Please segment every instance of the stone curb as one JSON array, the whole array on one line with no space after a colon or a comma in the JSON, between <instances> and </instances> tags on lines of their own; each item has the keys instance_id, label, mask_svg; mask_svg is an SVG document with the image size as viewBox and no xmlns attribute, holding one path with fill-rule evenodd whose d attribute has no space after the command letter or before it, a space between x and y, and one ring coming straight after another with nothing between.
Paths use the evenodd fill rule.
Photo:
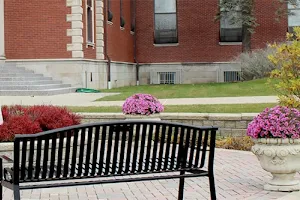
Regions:
<instances>
[{"instance_id":1,"label":"stone curb","mask_svg":"<svg viewBox=\"0 0 300 200\"><path fill-rule=\"evenodd\" d=\"M203 120L211 120L215 121L224 120L230 121L228 120L252 120L259 113L240 113L236 114L228 113L160 113L159 116L162 119L178 119L178 120L182 119L186 120L190 119ZM107 118L108 119L114 118L121 119L125 119L126 115L122 113L76 113L80 115L81 115L86 119L92 119L100 117L103 119Z\"/></svg>"}]
</instances>

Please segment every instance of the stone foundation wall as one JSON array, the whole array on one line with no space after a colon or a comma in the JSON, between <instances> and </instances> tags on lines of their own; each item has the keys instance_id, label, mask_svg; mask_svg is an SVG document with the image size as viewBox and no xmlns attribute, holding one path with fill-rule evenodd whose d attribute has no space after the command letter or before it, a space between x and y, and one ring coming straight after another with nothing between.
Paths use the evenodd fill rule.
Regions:
<instances>
[{"instance_id":1,"label":"stone foundation wall","mask_svg":"<svg viewBox=\"0 0 300 200\"><path fill-rule=\"evenodd\" d=\"M246 135L246 131L248 123L252 121L253 117L257 115L256 113L228 114L219 114L197 113L161 113L159 115L162 120L167 121L183 123L194 125L203 126L215 126L219 127L218 135L223 136L230 136L241 137ZM119 113L80 113L83 117L83 123L88 123L109 121L122 120L126 119L126 115Z\"/></svg>"},{"instance_id":2,"label":"stone foundation wall","mask_svg":"<svg viewBox=\"0 0 300 200\"><path fill-rule=\"evenodd\" d=\"M156 79L159 79L157 73L160 72L176 72L176 77L175 84L192 84L208 82L224 82L224 71L233 71L238 72L241 70L239 65L236 63L216 63L212 62L210 63L168 63L146 64L140 64L139 74L140 84L144 85L147 84L158 84L159 81Z\"/></svg>"}]
</instances>

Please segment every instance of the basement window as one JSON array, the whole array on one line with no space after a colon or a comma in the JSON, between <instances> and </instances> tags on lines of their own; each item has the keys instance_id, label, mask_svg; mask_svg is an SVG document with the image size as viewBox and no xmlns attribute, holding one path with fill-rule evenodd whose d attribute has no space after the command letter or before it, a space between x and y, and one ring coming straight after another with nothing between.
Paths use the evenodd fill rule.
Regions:
<instances>
[{"instance_id":1,"label":"basement window","mask_svg":"<svg viewBox=\"0 0 300 200\"><path fill-rule=\"evenodd\" d=\"M159 84L175 84L176 74L176 72L158 72L159 76Z\"/></svg>"}]
</instances>

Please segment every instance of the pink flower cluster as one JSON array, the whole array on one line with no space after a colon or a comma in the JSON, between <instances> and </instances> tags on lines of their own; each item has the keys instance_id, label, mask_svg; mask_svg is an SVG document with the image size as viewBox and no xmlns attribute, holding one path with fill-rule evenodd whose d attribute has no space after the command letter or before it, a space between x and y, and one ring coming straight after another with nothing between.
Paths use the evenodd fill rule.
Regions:
<instances>
[{"instance_id":1,"label":"pink flower cluster","mask_svg":"<svg viewBox=\"0 0 300 200\"><path fill-rule=\"evenodd\" d=\"M123 105L122 109L124 114L131 114L135 115L139 114L144 115L148 115L156 113L159 113L165 110L163 106L156 98L149 94L135 94L126 99L126 100Z\"/></svg>"},{"instance_id":2,"label":"pink flower cluster","mask_svg":"<svg viewBox=\"0 0 300 200\"><path fill-rule=\"evenodd\" d=\"M295 139L300 138L300 111L294 108L290 108L282 106L278 106L271 108L267 108L261 113L253 119L253 121L249 123L247 130L247 135L253 138L290 138Z\"/></svg>"}]
</instances>

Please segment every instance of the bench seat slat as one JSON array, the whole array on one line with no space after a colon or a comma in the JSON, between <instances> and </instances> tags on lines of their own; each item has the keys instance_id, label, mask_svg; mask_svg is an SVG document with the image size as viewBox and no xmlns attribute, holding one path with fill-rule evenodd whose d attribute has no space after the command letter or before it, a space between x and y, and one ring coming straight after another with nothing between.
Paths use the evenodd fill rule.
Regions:
<instances>
[{"instance_id":1,"label":"bench seat slat","mask_svg":"<svg viewBox=\"0 0 300 200\"><path fill-rule=\"evenodd\" d=\"M119 164L117 165L119 169L117 173L121 174L122 172L123 167L124 165L126 169L126 163L124 162L127 162L123 159L125 159L125 154L126 140L127 130L125 130L120 133L122 133L121 144L120 157Z\"/></svg>"},{"instance_id":2,"label":"bench seat slat","mask_svg":"<svg viewBox=\"0 0 300 200\"><path fill-rule=\"evenodd\" d=\"M58 154L57 161L57 165L56 178L59 178L61 173L62 159L63 146L63 142L64 136L62 132L59 132L59 142L58 151L57 156ZM53 162L52 164L54 164Z\"/></svg>"},{"instance_id":3,"label":"bench seat slat","mask_svg":"<svg viewBox=\"0 0 300 200\"><path fill-rule=\"evenodd\" d=\"M119 174L122 175L122 174L131 175L142 173L151 172L153 171L147 170L140 171L136 170L134 172L126 173L125 168L120 169L119 166L118 168L119 164L118 162L116 168L116 173L114 173L105 174L105 166L109 166L110 172L114 164L112 162L108 163L103 162L102 166L102 170L103 170L100 176L104 175L111 176L115 176ZM20 179L20 183L25 182L31 181L29 182L40 181L44 181L53 179L54 180L55 178L49 177L43 177L44 170L44 166L42 169L33 168L31 172L32 173L40 172L37 178L33 178L28 176L30 172L28 168L25 168L25 175L24 179ZM93 176L92 171L93 163L89 163L87 166L84 162L80 167L78 163L77 163L74 168L75 169L75 174L78 174L79 169L82 169L83 171L79 177ZM174 166L171 166L171 158L167 158L167 162L166 159L162 159L162 163L164 166L166 162L167 164L168 168L164 170L162 169L159 171L154 171L154 173L162 173L176 170L175 165L176 167L176 163L175 161ZM55 177L59 179L70 178L75 177L70 174L64 175L60 174L62 175ZM59 171L57 164L53 166L54 169L52 174L57 175L57 172L63 170L62 166ZM142 167L145 169L146 161L145 159L142 163ZM49 171L52 166L48 165L45 172ZM158 161L158 157L154 163L154 164L157 168ZM74 167L71 164L67 166L70 170ZM99 163L96 163L96 169L100 169ZM195 170L198 168L190 168ZM150 164L152 164L152 161L150 161ZM9 168L12 170L13 172L13 168ZM121 173L117 173L117 172L121 171ZM132 167L132 165L129 166ZM6 180L9 181L11 180Z\"/></svg>"},{"instance_id":4,"label":"bench seat slat","mask_svg":"<svg viewBox=\"0 0 300 200\"><path fill-rule=\"evenodd\" d=\"M138 157L139 148L140 132L141 124L135 124L136 131L134 143L133 154L132 160L131 163L132 161L131 173L134 173L136 170L136 165Z\"/></svg>"},{"instance_id":5,"label":"bench seat slat","mask_svg":"<svg viewBox=\"0 0 300 200\"><path fill-rule=\"evenodd\" d=\"M77 146L78 141L79 129L75 129L74 131L73 142L73 148L71 166L72 166L70 170L70 174L72 174L69 176L74 176L75 174L75 167L77 155L77 150L78 146L77 148L78 144ZM54 162L55 161L51 162L54 163Z\"/></svg>"},{"instance_id":6,"label":"bench seat slat","mask_svg":"<svg viewBox=\"0 0 300 200\"><path fill-rule=\"evenodd\" d=\"M98 147L100 134L98 134L96 133L100 133L100 126L96 126L95 135L93 154L93 159L92 163L93 161L92 168L92 175L95 175L96 171L96 167L97 157L99 155L98 152Z\"/></svg>"},{"instance_id":7,"label":"bench seat slat","mask_svg":"<svg viewBox=\"0 0 300 200\"><path fill-rule=\"evenodd\" d=\"M79 170L78 168L77 176L80 176L82 172L83 168L82 170L82 165L84 157L85 137L85 132L86 128L85 127L81 129L81 134L79 148Z\"/></svg>"},{"instance_id":8,"label":"bench seat slat","mask_svg":"<svg viewBox=\"0 0 300 200\"><path fill-rule=\"evenodd\" d=\"M127 151L126 156L125 172L126 173L128 173L130 169L131 158L132 146L128 144L131 144L133 140L133 134L129 134L128 137L128 143L126 151ZM134 124L129 124L129 129L132 130L133 130Z\"/></svg>"},{"instance_id":9,"label":"bench seat slat","mask_svg":"<svg viewBox=\"0 0 300 200\"><path fill-rule=\"evenodd\" d=\"M104 175L108 175L110 171L109 165L111 160L112 145L113 135L113 128L111 127L109 127L108 142L106 154L106 165L104 169L105 170Z\"/></svg>"},{"instance_id":10,"label":"bench seat slat","mask_svg":"<svg viewBox=\"0 0 300 200\"><path fill-rule=\"evenodd\" d=\"M38 138L37 147L37 153L36 160L36 164L35 168L39 170L35 170L35 174L34 178L37 179L39 177L40 169L41 153L42 139L40 138ZM50 173L51 175L51 171L50 169ZM53 148L53 145L52 148L54 149L56 148Z\"/></svg>"},{"instance_id":11,"label":"bench seat slat","mask_svg":"<svg viewBox=\"0 0 300 200\"><path fill-rule=\"evenodd\" d=\"M107 133L106 135L106 130L107 126L103 126L102 128L101 135L102 135L101 140L102 138L101 143L101 148L99 158L100 167L98 171L97 170L97 175L101 175L103 166L102 166L104 158L105 145L106 137Z\"/></svg>"},{"instance_id":12,"label":"bench seat slat","mask_svg":"<svg viewBox=\"0 0 300 200\"><path fill-rule=\"evenodd\" d=\"M171 161L171 166L173 166L176 161L177 163L177 159L176 158L178 157L176 157L178 149L177 146L179 145L172 145ZM173 144L177 144L178 143L177 139L178 141L178 126L175 126L174 134L173 141L174 139ZM177 165L176 163L175 165Z\"/></svg>"}]
</instances>

